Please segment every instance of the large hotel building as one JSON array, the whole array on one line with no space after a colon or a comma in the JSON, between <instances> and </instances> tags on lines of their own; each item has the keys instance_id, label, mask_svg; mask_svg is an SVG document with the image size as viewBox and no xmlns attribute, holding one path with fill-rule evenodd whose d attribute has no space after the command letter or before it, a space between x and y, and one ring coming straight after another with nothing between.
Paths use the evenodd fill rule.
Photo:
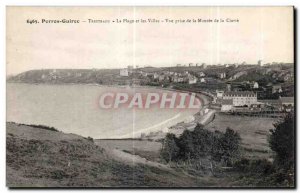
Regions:
<instances>
[{"instance_id":1,"label":"large hotel building","mask_svg":"<svg viewBox=\"0 0 300 193\"><path fill-rule=\"evenodd\" d=\"M242 91L234 92L230 91L232 92L225 92L223 95L223 100L232 100L232 105L235 106L245 106L245 105L249 106L257 103L257 94L253 92L249 91Z\"/></svg>"}]
</instances>

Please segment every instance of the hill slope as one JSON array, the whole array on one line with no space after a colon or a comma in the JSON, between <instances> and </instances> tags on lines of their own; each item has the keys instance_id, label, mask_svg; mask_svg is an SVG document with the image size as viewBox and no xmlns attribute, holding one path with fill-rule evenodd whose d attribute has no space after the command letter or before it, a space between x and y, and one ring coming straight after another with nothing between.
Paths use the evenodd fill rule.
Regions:
<instances>
[{"instance_id":1,"label":"hill slope","mask_svg":"<svg viewBox=\"0 0 300 193\"><path fill-rule=\"evenodd\" d=\"M153 164L140 164L142 163L131 164L121 159L113 153L94 144L92 141L74 134L65 134L61 132L48 130L40 128L12 123L7 123L7 186L10 187L150 187L174 187L197 186L206 186L210 184L203 184L195 178L184 175L180 172Z\"/></svg>"}]
</instances>

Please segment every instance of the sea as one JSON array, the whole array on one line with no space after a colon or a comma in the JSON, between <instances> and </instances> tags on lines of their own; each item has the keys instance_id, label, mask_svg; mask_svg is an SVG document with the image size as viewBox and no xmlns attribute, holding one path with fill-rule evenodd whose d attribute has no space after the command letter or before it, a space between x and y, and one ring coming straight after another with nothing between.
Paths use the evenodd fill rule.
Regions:
<instances>
[{"instance_id":1,"label":"sea","mask_svg":"<svg viewBox=\"0 0 300 193\"><path fill-rule=\"evenodd\" d=\"M69 84L36 84L14 83L7 83L6 92L6 121L26 124L43 125L55 128L63 132L77 134L86 137L90 136L95 139L110 139L133 138L139 137L143 134L148 134L151 132L165 132L173 125L180 122L191 120L193 116L200 109L162 109L158 106L147 109L128 108L104 109L99 106L99 97L108 92L115 93L123 92L130 93L151 93L174 92L161 89L145 87L134 87L108 86L91 85Z\"/></svg>"}]
</instances>

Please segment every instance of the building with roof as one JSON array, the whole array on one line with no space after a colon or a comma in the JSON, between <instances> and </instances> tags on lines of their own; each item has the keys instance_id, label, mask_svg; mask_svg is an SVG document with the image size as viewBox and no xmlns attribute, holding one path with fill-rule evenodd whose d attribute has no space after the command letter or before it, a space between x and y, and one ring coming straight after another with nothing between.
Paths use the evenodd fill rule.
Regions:
<instances>
[{"instance_id":1,"label":"building with roof","mask_svg":"<svg viewBox=\"0 0 300 193\"><path fill-rule=\"evenodd\" d=\"M200 81L202 83L206 83L206 79L205 78L201 78Z\"/></svg>"},{"instance_id":2,"label":"building with roof","mask_svg":"<svg viewBox=\"0 0 300 193\"><path fill-rule=\"evenodd\" d=\"M292 106L293 108L294 104L294 97L280 97L279 99L279 103L283 106Z\"/></svg>"},{"instance_id":3,"label":"building with roof","mask_svg":"<svg viewBox=\"0 0 300 193\"><path fill-rule=\"evenodd\" d=\"M124 76L123 77L125 76L126 77L130 76L129 75L128 69L120 69L120 76Z\"/></svg>"},{"instance_id":4,"label":"building with roof","mask_svg":"<svg viewBox=\"0 0 300 193\"><path fill-rule=\"evenodd\" d=\"M272 107L278 110L280 110L287 111L287 112L292 110L294 107L294 97L279 97L279 99L267 100L258 100L258 102L260 102L264 104L265 106Z\"/></svg>"},{"instance_id":5,"label":"building with roof","mask_svg":"<svg viewBox=\"0 0 300 193\"><path fill-rule=\"evenodd\" d=\"M222 72L218 74L218 77L221 79L225 79L226 77L226 73L224 72Z\"/></svg>"},{"instance_id":6,"label":"building with roof","mask_svg":"<svg viewBox=\"0 0 300 193\"><path fill-rule=\"evenodd\" d=\"M233 99L223 99L221 103L221 111L223 112L227 112L233 109Z\"/></svg>"},{"instance_id":7,"label":"building with roof","mask_svg":"<svg viewBox=\"0 0 300 193\"><path fill-rule=\"evenodd\" d=\"M257 82L253 82L251 85L252 88L257 89L259 88L259 84Z\"/></svg>"},{"instance_id":8,"label":"building with roof","mask_svg":"<svg viewBox=\"0 0 300 193\"><path fill-rule=\"evenodd\" d=\"M199 77L205 77L205 73L203 72L199 72L197 73Z\"/></svg>"},{"instance_id":9,"label":"building with roof","mask_svg":"<svg viewBox=\"0 0 300 193\"><path fill-rule=\"evenodd\" d=\"M280 104L281 104L281 110L288 112L293 111L294 109L294 97L281 97L278 99Z\"/></svg>"},{"instance_id":10,"label":"building with roof","mask_svg":"<svg viewBox=\"0 0 300 193\"><path fill-rule=\"evenodd\" d=\"M184 78L179 76L174 76L170 79L174 82L177 83L183 83L184 82Z\"/></svg>"},{"instance_id":11,"label":"building with roof","mask_svg":"<svg viewBox=\"0 0 300 193\"><path fill-rule=\"evenodd\" d=\"M230 79L233 80L238 79L240 77L248 74L247 71L241 71L239 72L238 72L231 77Z\"/></svg>"},{"instance_id":12,"label":"building with roof","mask_svg":"<svg viewBox=\"0 0 300 193\"><path fill-rule=\"evenodd\" d=\"M197 78L193 76L189 76L188 79L188 83L191 84L196 84L197 82Z\"/></svg>"},{"instance_id":13,"label":"building with roof","mask_svg":"<svg viewBox=\"0 0 300 193\"><path fill-rule=\"evenodd\" d=\"M216 90L217 99L218 98L223 98L224 92L223 90Z\"/></svg>"},{"instance_id":14,"label":"building with roof","mask_svg":"<svg viewBox=\"0 0 300 193\"><path fill-rule=\"evenodd\" d=\"M272 88L272 94L277 93L281 93L282 92L282 88L281 85L273 85Z\"/></svg>"},{"instance_id":15,"label":"building with roof","mask_svg":"<svg viewBox=\"0 0 300 193\"><path fill-rule=\"evenodd\" d=\"M162 74L158 76L158 80L161 82L165 80L167 76L166 76Z\"/></svg>"},{"instance_id":16,"label":"building with roof","mask_svg":"<svg viewBox=\"0 0 300 193\"><path fill-rule=\"evenodd\" d=\"M262 103L266 105L264 106L275 107L276 109L280 109L281 105L279 101L280 100L274 99L269 99L267 100L258 100L259 103Z\"/></svg>"},{"instance_id":17,"label":"building with roof","mask_svg":"<svg viewBox=\"0 0 300 193\"><path fill-rule=\"evenodd\" d=\"M228 100L232 99L233 106L249 106L257 103L257 94L253 92L249 91L233 91L229 92L225 92L223 95L223 100Z\"/></svg>"}]
</instances>

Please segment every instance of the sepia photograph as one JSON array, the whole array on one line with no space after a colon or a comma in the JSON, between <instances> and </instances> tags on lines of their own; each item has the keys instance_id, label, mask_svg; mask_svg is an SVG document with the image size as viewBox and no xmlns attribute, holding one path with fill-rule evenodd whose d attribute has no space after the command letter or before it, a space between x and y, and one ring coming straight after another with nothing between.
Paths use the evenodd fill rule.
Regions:
<instances>
[{"instance_id":1,"label":"sepia photograph","mask_svg":"<svg viewBox=\"0 0 300 193\"><path fill-rule=\"evenodd\" d=\"M291 6L249 6L242 7L192 6L6 6L6 187L11 188L209 188L233 189L246 188L295 188L296 141L295 128L295 84L296 80L295 49L295 8Z\"/></svg>"}]
</instances>

